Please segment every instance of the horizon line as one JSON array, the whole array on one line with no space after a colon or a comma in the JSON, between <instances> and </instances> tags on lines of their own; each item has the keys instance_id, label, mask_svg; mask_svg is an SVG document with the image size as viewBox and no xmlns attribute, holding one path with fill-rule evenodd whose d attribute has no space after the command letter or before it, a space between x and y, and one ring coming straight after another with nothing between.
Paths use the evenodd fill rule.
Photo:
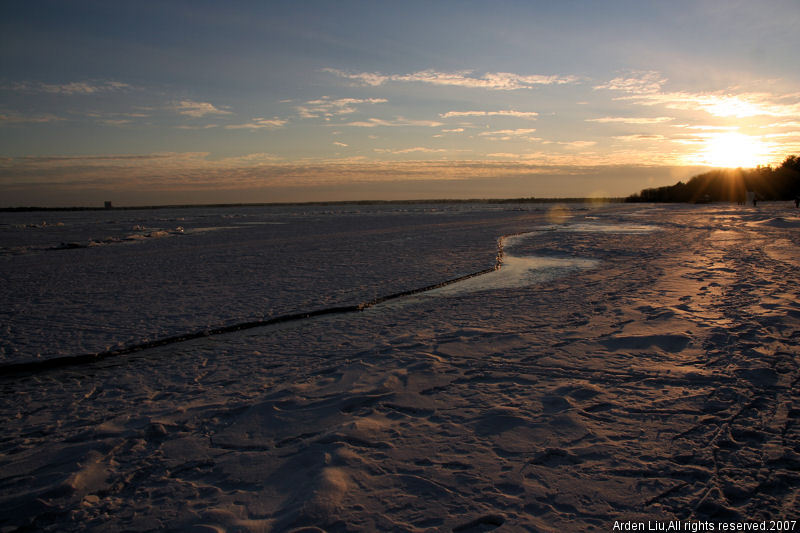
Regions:
<instances>
[{"instance_id":1,"label":"horizon line","mask_svg":"<svg viewBox=\"0 0 800 533\"><path fill-rule=\"evenodd\" d=\"M626 197L532 197L502 198L476 198L464 199L446 198L424 199L390 200L340 200L296 202L265 202L243 203L217 203L169 204L118 206L111 204L107 206L63 206L59 207L37 206L12 206L0 207L0 212L66 211L104 211L127 210L166 209L216 208L229 207L312 206L341 205L379 205L446 204L482 203L487 204L522 203L623 203Z\"/></svg>"}]
</instances>

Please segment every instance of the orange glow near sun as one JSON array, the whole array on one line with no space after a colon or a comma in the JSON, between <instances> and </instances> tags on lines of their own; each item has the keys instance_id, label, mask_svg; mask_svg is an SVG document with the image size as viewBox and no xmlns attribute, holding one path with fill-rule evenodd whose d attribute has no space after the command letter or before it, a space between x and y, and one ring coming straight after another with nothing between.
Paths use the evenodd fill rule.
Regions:
<instances>
[{"instance_id":1,"label":"orange glow near sun","mask_svg":"<svg viewBox=\"0 0 800 533\"><path fill-rule=\"evenodd\" d=\"M707 140L704 151L696 155L698 162L716 167L731 168L751 168L761 165L765 165L771 162L770 154L771 148L768 144L755 137L736 132L727 132L713 135Z\"/></svg>"}]
</instances>

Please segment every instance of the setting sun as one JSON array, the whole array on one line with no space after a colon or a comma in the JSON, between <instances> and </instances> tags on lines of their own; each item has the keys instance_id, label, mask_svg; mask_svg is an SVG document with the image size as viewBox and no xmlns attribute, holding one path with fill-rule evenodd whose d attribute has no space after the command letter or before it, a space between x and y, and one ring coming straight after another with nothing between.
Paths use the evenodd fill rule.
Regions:
<instances>
[{"instance_id":1,"label":"setting sun","mask_svg":"<svg viewBox=\"0 0 800 533\"><path fill-rule=\"evenodd\" d=\"M699 159L704 163L716 167L735 168L739 167L750 168L766 164L770 162L769 154L770 150L768 144L756 138L744 134L733 132L714 134L708 140L704 151L699 154Z\"/></svg>"}]
</instances>

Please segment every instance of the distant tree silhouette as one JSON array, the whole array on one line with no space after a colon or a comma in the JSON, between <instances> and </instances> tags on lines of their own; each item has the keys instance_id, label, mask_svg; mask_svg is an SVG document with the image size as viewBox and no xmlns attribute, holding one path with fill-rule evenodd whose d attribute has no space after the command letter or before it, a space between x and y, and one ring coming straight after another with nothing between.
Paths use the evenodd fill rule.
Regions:
<instances>
[{"instance_id":1,"label":"distant tree silhouette","mask_svg":"<svg viewBox=\"0 0 800 533\"><path fill-rule=\"evenodd\" d=\"M717 201L744 202L747 190L755 192L758 198L765 201L790 200L800 196L800 157L793 155L786 158L778 168L767 166L753 169L713 170L693 177L685 183L679 182L674 185L655 188L648 188L627 198L626 202L702 202Z\"/></svg>"}]
</instances>

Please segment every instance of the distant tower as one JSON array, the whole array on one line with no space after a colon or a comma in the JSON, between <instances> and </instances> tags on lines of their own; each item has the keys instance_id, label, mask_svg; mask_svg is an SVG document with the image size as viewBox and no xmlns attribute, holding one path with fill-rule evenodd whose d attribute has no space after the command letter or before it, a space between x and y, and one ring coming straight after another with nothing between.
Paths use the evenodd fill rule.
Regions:
<instances>
[{"instance_id":1,"label":"distant tower","mask_svg":"<svg viewBox=\"0 0 800 533\"><path fill-rule=\"evenodd\" d=\"M105 201L104 204L104 208L107 209L111 209L113 208L112 201Z\"/></svg>"}]
</instances>

